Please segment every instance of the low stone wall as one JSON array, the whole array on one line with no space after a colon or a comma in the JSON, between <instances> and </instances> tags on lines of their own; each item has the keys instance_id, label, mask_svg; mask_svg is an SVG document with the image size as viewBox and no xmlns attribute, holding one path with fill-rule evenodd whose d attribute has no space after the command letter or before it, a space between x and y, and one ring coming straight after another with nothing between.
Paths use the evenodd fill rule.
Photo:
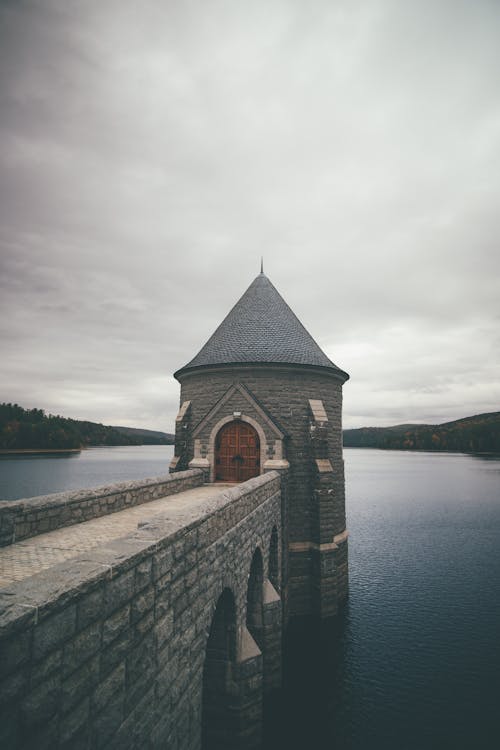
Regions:
<instances>
[{"instance_id":1,"label":"low stone wall","mask_svg":"<svg viewBox=\"0 0 500 750\"><path fill-rule=\"evenodd\" d=\"M0 591L0 745L4 749L85 748L115 750L164 747L170 750L199 750L201 743L201 720L204 664L208 638L216 607L222 593L229 591L235 602L234 630L238 643L234 664L230 665L232 707L242 732L230 747L259 747L259 710L263 685L279 686L281 620L279 589L283 587L280 560L270 561L277 537L281 549L281 490L279 474L272 472L238 486L214 495L194 511L187 508L184 518L169 520L167 514L142 524L136 532ZM246 629L247 595L252 559L262 554L263 630L260 651Z\"/></svg>"},{"instance_id":2,"label":"low stone wall","mask_svg":"<svg viewBox=\"0 0 500 750\"><path fill-rule=\"evenodd\" d=\"M145 503L201 485L204 479L202 470L195 469L159 477L119 483L109 486L60 493L12 501L0 501L0 547L43 533L75 524Z\"/></svg>"}]
</instances>

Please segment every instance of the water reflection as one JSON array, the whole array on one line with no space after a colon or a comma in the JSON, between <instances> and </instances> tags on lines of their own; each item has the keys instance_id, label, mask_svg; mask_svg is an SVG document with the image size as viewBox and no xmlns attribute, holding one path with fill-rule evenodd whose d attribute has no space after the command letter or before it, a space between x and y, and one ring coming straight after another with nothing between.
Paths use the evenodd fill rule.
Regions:
<instances>
[{"instance_id":1,"label":"water reflection","mask_svg":"<svg viewBox=\"0 0 500 750\"><path fill-rule=\"evenodd\" d=\"M47 450L38 452L34 451L20 453L0 453L0 461L25 461L31 459L35 460L38 459L55 459L59 458L63 459L72 458L76 458L82 452L79 450L72 450L64 451L60 450L56 451L51 451Z\"/></svg>"},{"instance_id":2,"label":"water reflection","mask_svg":"<svg viewBox=\"0 0 500 750\"><path fill-rule=\"evenodd\" d=\"M500 454L496 453L473 453L469 454L472 458L478 459L483 461L487 461L491 462L498 463L500 469Z\"/></svg>"}]
</instances>

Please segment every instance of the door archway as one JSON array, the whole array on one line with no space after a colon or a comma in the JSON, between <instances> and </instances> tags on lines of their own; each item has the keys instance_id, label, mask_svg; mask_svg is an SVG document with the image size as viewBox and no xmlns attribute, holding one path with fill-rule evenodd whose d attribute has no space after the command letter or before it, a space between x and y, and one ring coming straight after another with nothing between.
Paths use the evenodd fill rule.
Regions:
<instances>
[{"instance_id":1,"label":"door archway","mask_svg":"<svg viewBox=\"0 0 500 750\"><path fill-rule=\"evenodd\" d=\"M260 474L260 441L257 432L250 424L240 421L231 421L222 427L217 435L215 443L215 481L242 482Z\"/></svg>"}]
</instances>

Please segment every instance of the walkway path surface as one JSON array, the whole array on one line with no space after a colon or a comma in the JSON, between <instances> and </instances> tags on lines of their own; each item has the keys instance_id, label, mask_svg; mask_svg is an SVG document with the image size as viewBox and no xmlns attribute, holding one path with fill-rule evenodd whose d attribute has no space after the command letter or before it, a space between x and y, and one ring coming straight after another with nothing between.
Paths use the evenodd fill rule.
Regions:
<instances>
[{"instance_id":1,"label":"walkway path surface","mask_svg":"<svg viewBox=\"0 0 500 750\"><path fill-rule=\"evenodd\" d=\"M226 488L235 485L218 483L201 486L85 522L39 535L0 549L0 589L24 579L109 541L123 537L136 530L139 523L161 514L172 519L185 512L187 508L194 509L204 503L208 498L216 496Z\"/></svg>"}]
</instances>

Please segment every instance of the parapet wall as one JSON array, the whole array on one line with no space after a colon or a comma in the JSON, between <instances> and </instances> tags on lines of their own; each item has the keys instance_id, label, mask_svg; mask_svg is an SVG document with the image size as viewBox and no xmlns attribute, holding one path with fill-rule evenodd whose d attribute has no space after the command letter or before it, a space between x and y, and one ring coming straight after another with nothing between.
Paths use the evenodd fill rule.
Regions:
<instances>
[{"instance_id":1,"label":"parapet wall","mask_svg":"<svg viewBox=\"0 0 500 750\"><path fill-rule=\"evenodd\" d=\"M135 533L92 550L0 592L0 747L7 749L86 748L114 750L161 747L197 750L201 742L202 675L208 635L216 603L224 590L230 589L236 603L236 625L240 640L238 668L243 676L260 656L249 659L241 645L244 634L249 572L256 549L261 550L266 590L275 591L266 579L282 567L269 564L273 533L282 541L280 476L274 471L217 494L217 488L202 506L173 521L165 515L143 523ZM280 596L272 595L264 604L264 621L274 616L274 632L280 634ZM198 473L184 472L184 480L198 480ZM280 573L274 582L278 590L283 586ZM240 687L243 703L249 692ZM174 486L171 479L164 486Z\"/></svg>"},{"instance_id":2,"label":"parapet wall","mask_svg":"<svg viewBox=\"0 0 500 750\"><path fill-rule=\"evenodd\" d=\"M47 495L13 501L0 501L0 547L43 533L113 513L201 485L204 481L203 472L195 469L159 477L119 483L108 486Z\"/></svg>"}]
</instances>

